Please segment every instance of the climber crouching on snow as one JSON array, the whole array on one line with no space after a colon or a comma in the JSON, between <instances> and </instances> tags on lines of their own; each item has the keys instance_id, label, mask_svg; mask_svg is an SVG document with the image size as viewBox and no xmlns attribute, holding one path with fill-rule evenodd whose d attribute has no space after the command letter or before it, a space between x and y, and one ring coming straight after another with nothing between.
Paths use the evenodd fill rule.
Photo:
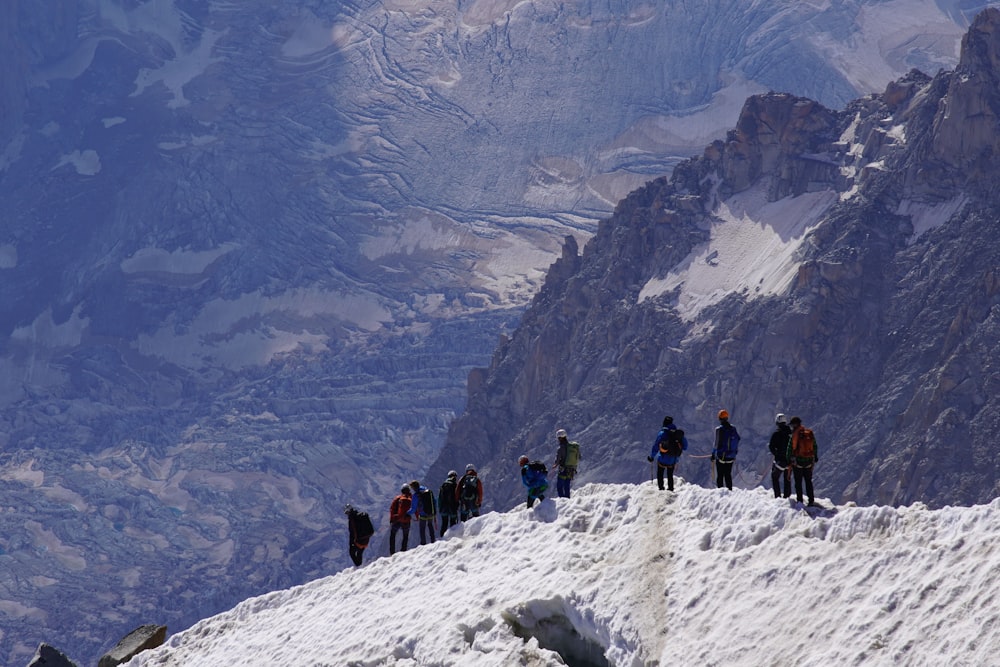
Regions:
<instances>
[{"instance_id":1,"label":"climber crouching on snow","mask_svg":"<svg viewBox=\"0 0 1000 667\"><path fill-rule=\"evenodd\" d=\"M545 498L544 493L548 487L547 477L548 473L544 463L537 461L530 461L527 456L522 455L518 461L521 471L522 482L527 489L527 507L531 509L536 499L541 501Z\"/></svg>"}]
</instances>

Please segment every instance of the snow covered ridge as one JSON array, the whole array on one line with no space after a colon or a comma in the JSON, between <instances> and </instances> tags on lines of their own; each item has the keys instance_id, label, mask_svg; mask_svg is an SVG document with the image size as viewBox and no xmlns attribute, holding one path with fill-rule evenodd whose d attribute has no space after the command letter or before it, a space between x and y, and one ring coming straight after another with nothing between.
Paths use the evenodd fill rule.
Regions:
<instances>
[{"instance_id":1,"label":"snow covered ridge","mask_svg":"<svg viewBox=\"0 0 1000 667\"><path fill-rule=\"evenodd\" d=\"M840 506L809 513L763 489L725 491L681 483L676 494L658 491L652 483L637 485L590 484L579 489L571 499L547 500L536 507L489 514L465 524L435 543L292 589L250 599L169 639L164 647L138 655L130 666L305 665L597 665L985 665L1000 651L1000 602L994 594L1000 563L1000 500L986 506L941 509Z\"/></svg>"}]
</instances>

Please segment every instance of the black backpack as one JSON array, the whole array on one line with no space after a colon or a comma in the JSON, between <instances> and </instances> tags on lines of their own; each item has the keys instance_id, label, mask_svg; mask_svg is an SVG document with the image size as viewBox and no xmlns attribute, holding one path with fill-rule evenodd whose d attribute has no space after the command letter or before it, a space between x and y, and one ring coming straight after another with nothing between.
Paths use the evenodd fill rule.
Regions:
<instances>
[{"instance_id":1,"label":"black backpack","mask_svg":"<svg viewBox=\"0 0 1000 667\"><path fill-rule=\"evenodd\" d=\"M420 512L421 516L433 516L436 514L434 497L433 492L429 489L426 488L419 492Z\"/></svg>"},{"instance_id":2,"label":"black backpack","mask_svg":"<svg viewBox=\"0 0 1000 667\"><path fill-rule=\"evenodd\" d=\"M371 537L374 533L374 527L368 512L359 511L354 514L355 538L359 540Z\"/></svg>"},{"instance_id":3,"label":"black backpack","mask_svg":"<svg viewBox=\"0 0 1000 667\"><path fill-rule=\"evenodd\" d=\"M546 465L542 461L534 460L529 463L528 466L529 470L541 473L547 475L548 473Z\"/></svg>"},{"instance_id":4,"label":"black backpack","mask_svg":"<svg viewBox=\"0 0 1000 667\"><path fill-rule=\"evenodd\" d=\"M453 478L448 478L441 486L439 490L438 503L438 509L443 512L454 509L456 502L455 498L456 494L455 490L458 482Z\"/></svg>"},{"instance_id":5,"label":"black backpack","mask_svg":"<svg viewBox=\"0 0 1000 667\"><path fill-rule=\"evenodd\" d=\"M474 501L478 499L478 480L477 476L467 474L462 478L460 495L462 499L468 501Z\"/></svg>"},{"instance_id":6,"label":"black backpack","mask_svg":"<svg viewBox=\"0 0 1000 667\"><path fill-rule=\"evenodd\" d=\"M684 431L679 429L673 429L668 431L666 439L661 441L660 446L660 450L663 454L676 457L681 455L683 450L683 445Z\"/></svg>"}]
</instances>

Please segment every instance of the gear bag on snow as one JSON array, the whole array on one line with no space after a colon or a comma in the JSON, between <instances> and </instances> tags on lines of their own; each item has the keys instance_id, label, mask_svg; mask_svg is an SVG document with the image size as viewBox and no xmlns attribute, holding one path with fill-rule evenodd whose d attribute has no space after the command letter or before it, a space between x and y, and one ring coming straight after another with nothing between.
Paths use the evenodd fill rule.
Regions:
<instances>
[{"instance_id":1,"label":"gear bag on snow","mask_svg":"<svg viewBox=\"0 0 1000 667\"><path fill-rule=\"evenodd\" d=\"M805 459L812 460L815 456L815 438L813 432L807 428L801 428L794 439L793 451L793 455L800 459Z\"/></svg>"},{"instance_id":2,"label":"gear bag on snow","mask_svg":"<svg viewBox=\"0 0 1000 667\"><path fill-rule=\"evenodd\" d=\"M668 456L672 456L676 457L681 455L683 450L683 444L684 431L679 429L668 430L667 437L660 442L660 453Z\"/></svg>"},{"instance_id":3,"label":"gear bag on snow","mask_svg":"<svg viewBox=\"0 0 1000 667\"><path fill-rule=\"evenodd\" d=\"M563 463L563 467L575 467L578 465L580 458L580 445L576 442L568 442L567 444L565 457Z\"/></svg>"}]
</instances>

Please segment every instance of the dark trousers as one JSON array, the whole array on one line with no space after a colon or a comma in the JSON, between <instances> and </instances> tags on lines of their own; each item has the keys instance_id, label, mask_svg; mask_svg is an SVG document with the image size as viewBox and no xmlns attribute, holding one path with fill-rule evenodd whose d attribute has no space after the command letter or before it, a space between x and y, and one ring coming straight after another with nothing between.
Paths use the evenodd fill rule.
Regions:
<instances>
[{"instance_id":1,"label":"dark trousers","mask_svg":"<svg viewBox=\"0 0 1000 667\"><path fill-rule=\"evenodd\" d=\"M673 479L674 475L675 464L666 466L658 463L657 466L657 477L658 487L660 490L664 490L664 472L666 469L667 481L667 489L673 491L674 489Z\"/></svg>"},{"instance_id":2,"label":"dark trousers","mask_svg":"<svg viewBox=\"0 0 1000 667\"><path fill-rule=\"evenodd\" d=\"M575 475L576 471L576 466L560 466L557 476L557 496L568 498L570 497L570 492L571 482Z\"/></svg>"},{"instance_id":3,"label":"dark trousers","mask_svg":"<svg viewBox=\"0 0 1000 667\"><path fill-rule=\"evenodd\" d=\"M802 503L803 499L803 490L802 485L804 479L806 495L810 504L814 503L814 490L812 476L813 469L811 465L806 467L793 466L794 482L797 501Z\"/></svg>"},{"instance_id":4,"label":"dark trousers","mask_svg":"<svg viewBox=\"0 0 1000 667\"><path fill-rule=\"evenodd\" d=\"M772 463L771 476L772 482L772 486L775 498L781 498L779 497L789 498L791 494L791 487L792 483L791 476L792 475L790 467L786 464L784 469L778 467L776 463ZM781 491L781 480L784 479L784 492Z\"/></svg>"},{"instance_id":5,"label":"dark trousers","mask_svg":"<svg viewBox=\"0 0 1000 667\"><path fill-rule=\"evenodd\" d=\"M716 471L717 477L716 481L718 489L724 486L730 490L733 488L732 473L735 460L728 460L716 459Z\"/></svg>"},{"instance_id":6,"label":"dark trousers","mask_svg":"<svg viewBox=\"0 0 1000 667\"><path fill-rule=\"evenodd\" d=\"M450 527L457 525L458 519L458 512L453 513L441 513L441 520L440 535L444 535L445 531Z\"/></svg>"},{"instance_id":7,"label":"dark trousers","mask_svg":"<svg viewBox=\"0 0 1000 667\"><path fill-rule=\"evenodd\" d=\"M405 551L407 550L410 527L409 523L396 522L391 524L389 549L391 556L395 551L395 547L396 535L398 531L402 531L401 546L401 551Z\"/></svg>"},{"instance_id":8,"label":"dark trousers","mask_svg":"<svg viewBox=\"0 0 1000 667\"><path fill-rule=\"evenodd\" d=\"M364 547L360 547L352 543L349 547L349 554L351 559L355 566L360 566L362 563Z\"/></svg>"},{"instance_id":9,"label":"dark trousers","mask_svg":"<svg viewBox=\"0 0 1000 667\"><path fill-rule=\"evenodd\" d=\"M479 507L475 504L475 500L463 500L461 503L461 521L465 521L472 517L478 517L480 514Z\"/></svg>"},{"instance_id":10,"label":"dark trousers","mask_svg":"<svg viewBox=\"0 0 1000 667\"><path fill-rule=\"evenodd\" d=\"M426 544L426 533L429 532L430 540L431 544L435 542L435 534L434 517L422 518L419 519L419 529L421 546L422 545Z\"/></svg>"}]
</instances>

